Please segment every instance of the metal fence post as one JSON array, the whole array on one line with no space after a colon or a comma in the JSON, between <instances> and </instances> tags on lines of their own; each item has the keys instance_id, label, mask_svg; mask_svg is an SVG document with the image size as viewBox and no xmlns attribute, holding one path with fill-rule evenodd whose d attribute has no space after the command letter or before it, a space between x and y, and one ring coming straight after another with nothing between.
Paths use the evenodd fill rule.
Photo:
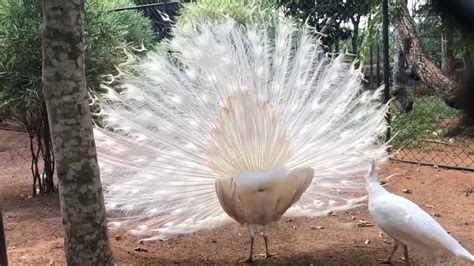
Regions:
<instances>
[{"instance_id":1,"label":"metal fence post","mask_svg":"<svg viewBox=\"0 0 474 266\"><path fill-rule=\"evenodd\" d=\"M388 0L383 0L382 7L383 19L382 23L383 55L383 72L384 94L384 103L388 102L390 97L389 76L389 40L388 31L389 27L388 6ZM387 127L386 140L389 140L391 135L390 128L391 127ZM387 121L390 126L390 113L387 113Z\"/></svg>"},{"instance_id":2,"label":"metal fence post","mask_svg":"<svg viewBox=\"0 0 474 266\"><path fill-rule=\"evenodd\" d=\"M5 237L3 221L3 215L1 209L0 211L0 266L7 266L8 264L7 253L7 249Z\"/></svg>"},{"instance_id":3,"label":"metal fence post","mask_svg":"<svg viewBox=\"0 0 474 266\"><path fill-rule=\"evenodd\" d=\"M374 87L378 88L380 85L380 43L381 42L377 41L376 50L376 82L376 86Z\"/></svg>"},{"instance_id":4,"label":"metal fence post","mask_svg":"<svg viewBox=\"0 0 474 266\"><path fill-rule=\"evenodd\" d=\"M372 89L374 88L374 81L373 74L374 76L373 65L373 57L372 44L370 44L369 49L370 66L370 77L369 82L371 90Z\"/></svg>"}]
</instances>

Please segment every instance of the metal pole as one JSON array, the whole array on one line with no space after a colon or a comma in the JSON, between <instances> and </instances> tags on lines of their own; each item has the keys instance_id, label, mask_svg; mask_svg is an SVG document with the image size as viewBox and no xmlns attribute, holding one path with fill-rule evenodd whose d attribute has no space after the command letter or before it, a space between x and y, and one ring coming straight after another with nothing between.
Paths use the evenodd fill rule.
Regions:
<instances>
[{"instance_id":1,"label":"metal pole","mask_svg":"<svg viewBox=\"0 0 474 266\"><path fill-rule=\"evenodd\" d=\"M373 85L374 80L373 82L373 56L372 45L371 43L369 47L370 69L370 77L369 82L371 90L374 86Z\"/></svg>"},{"instance_id":2,"label":"metal pole","mask_svg":"<svg viewBox=\"0 0 474 266\"><path fill-rule=\"evenodd\" d=\"M374 83L373 74L373 48L372 41L370 41L369 48L369 52L370 70L369 87L371 89L373 89L374 88L373 83ZM370 26L371 23L371 14L369 11L368 22ZM372 40L371 35L370 36L369 34L369 39ZM370 34L370 30L369 33Z\"/></svg>"},{"instance_id":3,"label":"metal pole","mask_svg":"<svg viewBox=\"0 0 474 266\"><path fill-rule=\"evenodd\" d=\"M376 48L376 80L376 87L380 86L380 47L379 49L380 45L378 40Z\"/></svg>"},{"instance_id":4,"label":"metal pole","mask_svg":"<svg viewBox=\"0 0 474 266\"><path fill-rule=\"evenodd\" d=\"M131 10L138 10L145 9L153 7L156 7L169 4L182 4L181 1L174 1L166 0L168 1L158 2L160 3L147 4L143 5L135 6L120 8L114 9L110 11L114 12L117 12Z\"/></svg>"},{"instance_id":5,"label":"metal pole","mask_svg":"<svg viewBox=\"0 0 474 266\"><path fill-rule=\"evenodd\" d=\"M6 266L8 265L7 254L7 249L5 237L3 221L3 215L1 209L0 211L0 266Z\"/></svg>"},{"instance_id":6,"label":"metal pole","mask_svg":"<svg viewBox=\"0 0 474 266\"><path fill-rule=\"evenodd\" d=\"M382 7L383 19L382 24L383 30L382 34L383 44L383 72L384 94L384 103L388 102L390 97L389 76L389 48L389 40L388 31L389 27L388 6L388 0L383 0ZM386 140L389 141L391 133L390 131L390 127L387 127ZM388 111L387 116L387 122L390 126L390 114Z\"/></svg>"}]
</instances>

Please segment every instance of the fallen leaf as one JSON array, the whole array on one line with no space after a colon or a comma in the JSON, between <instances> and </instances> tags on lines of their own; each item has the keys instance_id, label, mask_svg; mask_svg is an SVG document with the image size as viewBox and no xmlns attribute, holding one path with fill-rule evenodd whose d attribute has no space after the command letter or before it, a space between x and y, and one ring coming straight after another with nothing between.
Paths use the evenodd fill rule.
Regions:
<instances>
[{"instance_id":1,"label":"fallen leaf","mask_svg":"<svg viewBox=\"0 0 474 266\"><path fill-rule=\"evenodd\" d=\"M370 240L368 239L363 243L366 245L368 245L370 242Z\"/></svg>"},{"instance_id":2,"label":"fallen leaf","mask_svg":"<svg viewBox=\"0 0 474 266\"><path fill-rule=\"evenodd\" d=\"M310 226L311 229L325 229L325 227L323 226Z\"/></svg>"},{"instance_id":3,"label":"fallen leaf","mask_svg":"<svg viewBox=\"0 0 474 266\"><path fill-rule=\"evenodd\" d=\"M473 193L473 189L470 187L468 187L464 190L465 194L466 197Z\"/></svg>"},{"instance_id":4,"label":"fallen leaf","mask_svg":"<svg viewBox=\"0 0 474 266\"><path fill-rule=\"evenodd\" d=\"M375 225L373 224L372 224L367 221L363 220L359 220L358 224L356 225L359 227L372 227Z\"/></svg>"},{"instance_id":5,"label":"fallen leaf","mask_svg":"<svg viewBox=\"0 0 474 266\"><path fill-rule=\"evenodd\" d=\"M140 252L148 252L148 250L139 246L139 247L134 248L135 251Z\"/></svg>"},{"instance_id":6,"label":"fallen leaf","mask_svg":"<svg viewBox=\"0 0 474 266\"><path fill-rule=\"evenodd\" d=\"M412 193L413 192L409 189L402 189L402 192L408 194Z\"/></svg>"}]
</instances>

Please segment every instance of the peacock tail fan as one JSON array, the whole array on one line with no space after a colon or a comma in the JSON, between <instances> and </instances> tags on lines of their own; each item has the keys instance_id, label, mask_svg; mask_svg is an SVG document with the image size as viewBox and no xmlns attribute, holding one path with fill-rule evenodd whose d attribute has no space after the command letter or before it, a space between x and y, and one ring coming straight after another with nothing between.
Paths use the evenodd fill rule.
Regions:
<instances>
[{"instance_id":1,"label":"peacock tail fan","mask_svg":"<svg viewBox=\"0 0 474 266\"><path fill-rule=\"evenodd\" d=\"M354 67L356 62L343 54L330 57L325 54L316 36L306 29L298 29L282 19L274 24L255 24L239 25L230 21L193 23L173 28L173 37L167 44L168 52L151 52L121 76L121 86L109 87L108 93L101 96L101 113L105 128L96 128L95 132L106 205L112 221L110 225L132 229L134 233L155 239L217 227L233 220L222 209L216 195L215 184L217 179L226 178L248 171L264 171L279 168L291 170L300 167L311 167L315 173L312 183L300 199L285 214L293 216L320 216L332 211L352 208L360 204L364 191L364 174L370 161L386 157L386 145L378 140L386 128L385 121L386 105L380 103L381 91L363 91L361 87L361 70Z\"/></svg>"}]
</instances>

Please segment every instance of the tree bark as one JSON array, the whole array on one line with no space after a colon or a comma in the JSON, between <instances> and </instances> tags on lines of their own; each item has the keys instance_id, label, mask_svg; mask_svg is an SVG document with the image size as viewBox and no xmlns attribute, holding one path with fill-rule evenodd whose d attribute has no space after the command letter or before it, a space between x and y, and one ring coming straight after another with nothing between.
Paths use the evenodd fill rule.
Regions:
<instances>
[{"instance_id":1,"label":"tree bark","mask_svg":"<svg viewBox=\"0 0 474 266\"><path fill-rule=\"evenodd\" d=\"M406 5L401 4L397 16L393 16L394 27L399 37L398 42L409 65L416 70L420 77L426 84L434 89L437 94L441 96L448 105L454 108L463 109L462 103L459 98L459 84L442 73L440 69L429 60L425 53L420 40L416 32L414 21L410 16Z\"/></svg>"},{"instance_id":2,"label":"tree bark","mask_svg":"<svg viewBox=\"0 0 474 266\"><path fill-rule=\"evenodd\" d=\"M454 52L454 28L452 24L446 17L443 13L441 16L444 28L442 33L441 42L442 46L441 61L441 69L442 73L451 79L457 80L456 67Z\"/></svg>"},{"instance_id":3,"label":"tree bark","mask_svg":"<svg viewBox=\"0 0 474 266\"><path fill-rule=\"evenodd\" d=\"M325 34L326 34L333 24L335 23L337 18L337 14L332 15L329 19L324 25L320 31L320 33Z\"/></svg>"},{"instance_id":4,"label":"tree bark","mask_svg":"<svg viewBox=\"0 0 474 266\"><path fill-rule=\"evenodd\" d=\"M2 210L0 208L0 265L3 266L8 266L7 252L6 237L5 239L4 227Z\"/></svg>"},{"instance_id":5,"label":"tree bark","mask_svg":"<svg viewBox=\"0 0 474 266\"><path fill-rule=\"evenodd\" d=\"M107 233L106 214L104 205L92 125L85 80L84 57L84 0L43 0L43 43L42 72L43 92L46 103L56 162L57 172L59 179L59 190L64 231L64 242L67 265L113 265L113 260Z\"/></svg>"},{"instance_id":6,"label":"tree bark","mask_svg":"<svg viewBox=\"0 0 474 266\"><path fill-rule=\"evenodd\" d=\"M360 15L356 15L356 18L350 17L352 18L350 18L353 25L353 33L351 39L352 53L357 56L359 55L358 45L359 29L360 19Z\"/></svg>"},{"instance_id":7,"label":"tree bark","mask_svg":"<svg viewBox=\"0 0 474 266\"><path fill-rule=\"evenodd\" d=\"M400 46L399 42L397 42L398 37L395 31L395 55L393 65L393 85L391 93L397 100L400 104L402 108L405 112L410 112L413 106L413 102L410 98L406 88L407 84L408 77L405 72L406 66L406 61L402 50Z\"/></svg>"}]
</instances>

